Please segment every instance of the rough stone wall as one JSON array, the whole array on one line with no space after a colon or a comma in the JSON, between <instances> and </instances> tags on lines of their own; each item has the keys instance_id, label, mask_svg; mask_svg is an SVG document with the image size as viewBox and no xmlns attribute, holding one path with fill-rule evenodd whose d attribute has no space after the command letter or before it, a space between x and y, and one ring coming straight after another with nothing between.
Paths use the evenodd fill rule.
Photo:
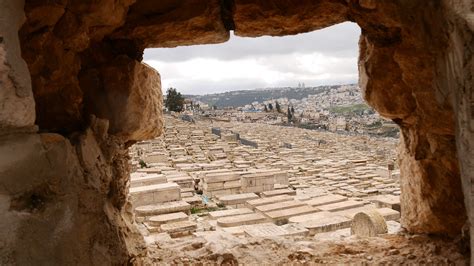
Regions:
<instances>
[{"instance_id":1,"label":"rough stone wall","mask_svg":"<svg viewBox=\"0 0 474 266\"><path fill-rule=\"evenodd\" d=\"M153 1L149 0L27 0L23 10L23 1L0 0L0 20L10 22L0 24L0 215L0 264L22 264L33 261L46 264L122 264L134 259L138 262L146 253L141 239L133 225L127 199L129 167L126 147L135 141L154 137L162 132L160 74L140 62L144 48L224 42L229 38L229 29L242 36L285 35L315 30L345 21L356 21L362 29L359 64L360 81L366 100L382 114L398 123L403 132L400 156L402 175L402 224L411 232L458 234L466 220L465 205L472 211L473 136L472 39L472 1L425 1L323 0L319 1L257 0L212 1L184 0Z\"/></svg>"},{"instance_id":2,"label":"rough stone wall","mask_svg":"<svg viewBox=\"0 0 474 266\"><path fill-rule=\"evenodd\" d=\"M127 180L128 162L126 156L126 150L121 143L106 135L107 121L95 119L93 127L70 140L54 133L27 133L5 134L0 137L0 172L1 176L0 205L2 216L0 223L1 246L0 251L0 264L5 265L101 265L120 264L130 260L132 256L141 257L146 255L141 236L130 223L131 213L124 204L127 196L123 188Z\"/></svg>"},{"instance_id":3,"label":"rough stone wall","mask_svg":"<svg viewBox=\"0 0 474 266\"><path fill-rule=\"evenodd\" d=\"M474 3L469 0L462 1L444 1L448 23L448 42L449 48L446 53L442 54L444 64L438 65L438 71L444 79L439 80L439 86L447 87L454 95L453 103L456 120L456 143L461 173L465 204L467 209L470 223L471 241L472 248L474 245L474 191L472 187L474 176L474 87L474 15Z\"/></svg>"},{"instance_id":4,"label":"rough stone wall","mask_svg":"<svg viewBox=\"0 0 474 266\"><path fill-rule=\"evenodd\" d=\"M143 239L132 223L131 205L127 203L129 178L128 146L135 141L154 137L160 134L162 125L160 76L156 71L140 62L141 52L133 43L117 41L101 43L101 38L122 23L130 2L122 1L31 1L27 2L0 0L0 20L12 22L0 24L0 104L0 199L0 265L46 264L51 265L108 265L139 261L146 257ZM22 46L20 50L19 30Z\"/></svg>"},{"instance_id":5,"label":"rough stone wall","mask_svg":"<svg viewBox=\"0 0 474 266\"><path fill-rule=\"evenodd\" d=\"M455 125L452 99L454 91L445 86L441 86L437 81L446 78L439 75L436 66L445 63L440 57L448 48L443 7L438 2L424 3L415 1L405 5L377 5L376 9L383 14L392 14L390 22L385 15L385 22L378 23L377 28L366 22L360 22L362 28L366 29L361 37L359 66L360 72L360 84L366 100L379 112L384 116L393 119L401 128L402 135L399 153L401 180L402 225L412 232L427 233L441 233L453 235L459 234L466 220L459 168L455 144ZM355 18L359 22L363 18Z\"/></svg>"},{"instance_id":6,"label":"rough stone wall","mask_svg":"<svg viewBox=\"0 0 474 266\"><path fill-rule=\"evenodd\" d=\"M30 127L34 125L35 119L35 107L31 85L31 80L26 63L21 58L21 54L18 35L18 30L25 20L22 1L0 1L0 18L2 22L0 26L0 84L1 88L0 93L0 129Z\"/></svg>"}]
</instances>

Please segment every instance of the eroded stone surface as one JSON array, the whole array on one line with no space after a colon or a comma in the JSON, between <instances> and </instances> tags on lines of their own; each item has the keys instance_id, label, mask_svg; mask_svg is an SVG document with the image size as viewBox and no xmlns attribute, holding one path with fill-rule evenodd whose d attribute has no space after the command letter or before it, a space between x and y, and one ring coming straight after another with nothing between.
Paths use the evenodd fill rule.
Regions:
<instances>
[{"instance_id":1,"label":"eroded stone surface","mask_svg":"<svg viewBox=\"0 0 474 266\"><path fill-rule=\"evenodd\" d=\"M235 25L235 34L240 36L251 37L266 35L273 35L278 36L294 34L312 31L346 21L348 18L348 6L341 1L316 1L306 0L295 3L291 1L271 1L259 0L255 1L249 0L236 0L234 13L233 17Z\"/></svg>"},{"instance_id":2,"label":"eroded stone surface","mask_svg":"<svg viewBox=\"0 0 474 266\"><path fill-rule=\"evenodd\" d=\"M162 98L160 77L158 72L145 64L141 63L126 56L119 56L112 61L109 65L97 68L90 68L81 74L80 83L86 93L85 104L86 110L101 118L106 119L110 121L110 133L124 139L126 141L144 140L161 135L163 122L162 119Z\"/></svg>"},{"instance_id":3,"label":"eroded stone surface","mask_svg":"<svg viewBox=\"0 0 474 266\"><path fill-rule=\"evenodd\" d=\"M415 232L426 232L455 234L459 233L466 219L460 180L460 175L454 139L454 127L452 103L452 93L457 89L437 85L445 76L436 74L435 66L444 62L439 57L447 47L446 38L437 34L448 30L442 20L430 20L435 17L442 18L443 7L415 3L409 13L418 14L411 17L395 16L398 12L404 13L405 6L377 5L377 10L394 16L384 16L386 27L383 35L360 17L355 19L366 31L361 38L359 64L360 76L360 85L364 91L366 100L379 112L399 124L402 132L402 141L400 145L400 151L402 223L408 230ZM423 21L431 21L431 30L422 29ZM382 72L392 74L383 76ZM425 49L429 46L430 50Z\"/></svg>"},{"instance_id":4,"label":"eroded stone surface","mask_svg":"<svg viewBox=\"0 0 474 266\"><path fill-rule=\"evenodd\" d=\"M122 167L127 167L126 161L121 162L103 155L92 130L88 130L86 134L80 137L79 144L74 145L67 139L57 134L46 133L42 134L14 134L2 136L0 142L0 188L1 209L2 213L0 235L3 241L0 259L0 264L30 264L32 259L38 264L72 264L76 263L91 264L97 263L112 264L128 260L130 256L143 256L142 238L130 223L132 221L123 218L132 215L124 206L124 188L120 187L120 181L126 181L127 176L119 176L123 171L118 164L123 163ZM127 226L130 230L120 231ZM112 169L112 164L118 168Z\"/></svg>"},{"instance_id":5,"label":"eroded stone surface","mask_svg":"<svg viewBox=\"0 0 474 266\"><path fill-rule=\"evenodd\" d=\"M30 75L26 63L21 57L21 51L19 45L18 30L25 19L23 8L23 1L0 1L0 20L3 21L0 26L0 128L30 127L34 125L35 115L35 105L32 92Z\"/></svg>"},{"instance_id":6,"label":"eroded stone surface","mask_svg":"<svg viewBox=\"0 0 474 266\"><path fill-rule=\"evenodd\" d=\"M218 43L224 42L229 39L229 33L225 27L221 17L221 10L220 1L216 0L212 0L208 1L204 4L199 0L186 1L181 0L177 1L161 1L158 3L154 1L138 1L131 7L124 26L111 36L112 38L121 39L133 39L139 42L145 47L175 47L181 45L188 45Z\"/></svg>"}]
</instances>

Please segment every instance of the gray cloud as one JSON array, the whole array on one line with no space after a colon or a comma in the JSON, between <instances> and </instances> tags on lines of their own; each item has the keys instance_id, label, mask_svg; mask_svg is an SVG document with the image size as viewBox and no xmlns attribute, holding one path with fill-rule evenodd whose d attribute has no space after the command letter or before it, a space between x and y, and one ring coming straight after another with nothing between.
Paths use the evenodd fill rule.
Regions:
<instances>
[{"instance_id":1,"label":"gray cloud","mask_svg":"<svg viewBox=\"0 0 474 266\"><path fill-rule=\"evenodd\" d=\"M251 80L243 78L233 78L220 81L214 81L199 79L185 79L178 82L176 86L172 85L170 87L178 87L183 94L190 94L199 95L217 93L225 91L242 90L267 87L267 84L265 82L258 80ZM226 87L226 90L221 89Z\"/></svg>"},{"instance_id":2,"label":"gray cloud","mask_svg":"<svg viewBox=\"0 0 474 266\"><path fill-rule=\"evenodd\" d=\"M344 23L310 33L281 37L271 37L245 38L234 36L225 44L188 46L173 48L147 49L144 55L144 61L156 68L161 74L164 92L170 85L187 94L203 94L234 90L286 86L295 86L300 82L305 82L307 86L313 86L329 84L343 84L357 82L357 69L358 41L361 29L354 23Z\"/></svg>"}]
</instances>

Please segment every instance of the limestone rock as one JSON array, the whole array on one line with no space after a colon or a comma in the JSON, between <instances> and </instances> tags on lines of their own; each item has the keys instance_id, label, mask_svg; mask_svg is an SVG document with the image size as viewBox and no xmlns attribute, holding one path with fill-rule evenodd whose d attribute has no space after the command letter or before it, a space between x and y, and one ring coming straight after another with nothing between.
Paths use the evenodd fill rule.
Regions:
<instances>
[{"instance_id":1,"label":"limestone rock","mask_svg":"<svg viewBox=\"0 0 474 266\"><path fill-rule=\"evenodd\" d=\"M436 20L430 20L431 26L440 30L434 32L423 29L422 24L417 23L415 18L443 17L442 13L447 11L439 7L422 5L421 3L414 3L409 12L407 6L383 5L377 4L377 8L369 13L355 9L354 17L364 31L360 41L360 52L359 63L360 77L359 84L364 93L364 98L382 115L393 120L400 126L402 134L399 154L401 177L401 223L409 232L423 233L458 234L466 221L466 217L455 145L455 124L453 118L452 100L448 95L457 89L436 85L447 76L440 76L434 68L429 68L444 60L431 51L445 51L447 39L440 33L446 31L446 23ZM388 14L411 12L420 14L410 18L393 16L380 16L381 12ZM383 25L383 30L367 23L367 16L377 16L377 20ZM430 51L425 50L427 45L431 46ZM428 40L439 40L435 43ZM415 30L419 34L412 34Z\"/></svg>"},{"instance_id":2,"label":"limestone rock","mask_svg":"<svg viewBox=\"0 0 474 266\"><path fill-rule=\"evenodd\" d=\"M400 183L402 192L400 198L402 204L401 213L401 218L402 224L408 226L411 231L418 232L431 232L448 233L454 235L459 232L465 221L463 198L461 184L461 180L456 176L459 176L459 168L454 162L457 158L456 153L450 149L454 144L452 139L446 137L443 142L438 137L436 150L433 146L433 155L429 155L430 158L422 157L419 153L422 149L418 148L418 154L411 154L407 144L423 146L429 144L419 142L423 141L421 137L406 134L401 141L399 149L400 168L406 178L401 178ZM433 209L432 205L439 206L445 206Z\"/></svg>"},{"instance_id":3,"label":"limestone rock","mask_svg":"<svg viewBox=\"0 0 474 266\"><path fill-rule=\"evenodd\" d=\"M375 9L377 5L377 1L375 0L359 0L359 5L364 8L369 9Z\"/></svg>"},{"instance_id":4,"label":"limestone rock","mask_svg":"<svg viewBox=\"0 0 474 266\"><path fill-rule=\"evenodd\" d=\"M80 138L80 147L74 147L69 140L60 135L48 133L42 134L12 134L0 136L0 211L2 215L0 222L0 237L2 241L0 252L0 264L31 264L32 260L39 264L112 264L127 260L130 253L140 254L140 236L130 223L131 219L125 208L117 208L111 203L116 193L111 184L112 179L126 179L115 174L111 164L122 171L119 161L102 156L98 142L92 131L87 129L88 134ZM121 233L119 228L129 228ZM111 230L103 230L111 227L116 228Z\"/></svg>"},{"instance_id":5,"label":"limestone rock","mask_svg":"<svg viewBox=\"0 0 474 266\"><path fill-rule=\"evenodd\" d=\"M128 140L143 140L152 138L161 135L163 123L162 118L162 101L161 80L158 72L147 65L134 61L124 71L120 61L117 66L110 66L104 70L105 85L105 89L110 92L109 99L112 104L112 111L113 119L111 119L111 132ZM127 90L124 95L122 90L117 90L120 86L124 86ZM124 73L125 77L120 77L117 73Z\"/></svg>"},{"instance_id":6,"label":"limestone rock","mask_svg":"<svg viewBox=\"0 0 474 266\"><path fill-rule=\"evenodd\" d=\"M7 128L30 127L34 125L35 115L35 105L31 85L31 80L26 63L21 57L21 53L19 46L18 30L25 19L23 9L23 5L22 1L0 1L0 20L3 21L0 25L0 128Z\"/></svg>"},{"instance_id":7,"label":"limestone rock","mask_svg":"<svg viewBox=\"0 0 474 266\"><path fill-rule=\"evenodd\" d=\"M36 104L36 123L40 129L63 133L71 133L77 130L83 129L90 115L82 113L84 96L79 84L78 77L81 66L80 53L87 49L92 43L100 41L108 34L123 24L129 6L135 1L129 0L109 1L111 0L85 1L54 0L56 1L26 1L24 9L26 13L27 20L20 29L20 36L22 55L28 65L31 76L31 83ZM38 51L49 51L47 55ZM18 4L23 1L14 1Z\"/></svg>"},{"instance_id":8,"label":"limestone rock","mask_svg":"<svg viewBox=\"0 0 474 266\"><path fill-rule=\"evenodd\" d=\"M110 126L109 133L117 136L127 141L132 140L143 140L155 137L161 134L163 122L162 119L162 98L160 77L158 72L145 64L140 63L125 56L119 57L109 65L103 67L99 70L96 69L90 70L81 78L81 85L87 89L86 107L93 113L99 117L104 118L110 121ZM97 83L97 79L102 80L102 83ZM103 83L104 88L100 88Z\"/></svg>"},{"instance_id":9,"label":"limestone rock","mask_svg":"<svg viewBox=\"0 0 474 266\"><path fill-rule=\"evenodd\" d=\"M235 34L239 36L252 37L265 35L280 36L308 32L346 21L348 14L348 6L341 1L332 1L328 0L318 1L307 0L294 2L281 0L276 1L256 0L258 1L246 0L236 0L234 9L233 18L235 25Z\"/></svg>"},{"instance_id":10,"label":"limestone rock","mask_svg":"<svg viewBox=\"0 0 474 266\"><path fill-rule=\"evenodd\" d=\"M204 3L199 0L160 1L159 3L151 0L139 1L132 6L124 26L113 34L113 38L122 39L120 38L134 39L146 45L146 47L175 47L179 45L188 45L218 43L224 42L229 39L229 32L225 27L221 17L221 10L220 1L216 0L211 0Z\"/></svg>"}]
</instances>

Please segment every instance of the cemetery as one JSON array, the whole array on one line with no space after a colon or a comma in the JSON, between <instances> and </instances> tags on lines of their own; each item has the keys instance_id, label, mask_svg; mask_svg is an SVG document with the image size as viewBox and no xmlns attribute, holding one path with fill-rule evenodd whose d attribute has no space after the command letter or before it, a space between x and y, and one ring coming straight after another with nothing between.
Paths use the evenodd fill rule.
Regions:
<instances>
[{"instance_id":1,"label":"cemetery","mask_svg":"<svg viewBox=\"0 0 474 266\"><path fill-rule=\"evenodd\" d=\"M172 238L196 237L197 233L229 233L241 238L305 237L317 238L319 234L332 232L338 235L347 237L356 234L375 236L379 234L396 233L400 228L400 175L395 159L397 141L389 138L375 138L367 136L349 136L262 124L201 120L197 120L192 123L176 116L166 115L164 133L158 138L137 143L129 151L132 169L130 195L136 221L142 233L151 240L156 235L168 235ZM248 145L249 141L257 145Z\"/></svg>"}]
</instances>

